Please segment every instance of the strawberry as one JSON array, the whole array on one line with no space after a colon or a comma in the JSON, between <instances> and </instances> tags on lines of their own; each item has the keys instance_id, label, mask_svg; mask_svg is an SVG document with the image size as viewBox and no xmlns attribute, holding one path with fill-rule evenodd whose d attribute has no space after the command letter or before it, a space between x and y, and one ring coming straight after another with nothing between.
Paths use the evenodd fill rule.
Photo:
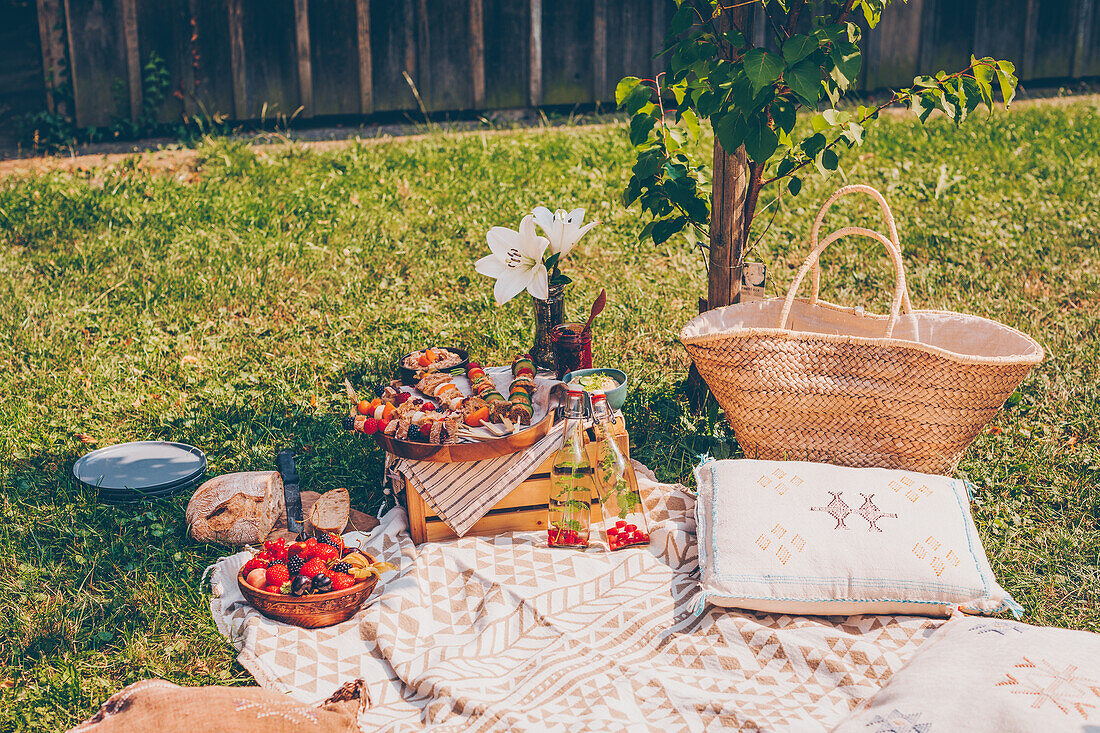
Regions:
<instances>
[{"instance_id":1,"label":"strawberry","mask_svg":"<svg viewBox=\"0 0 1100 733\"><path fill-rule=\"evenodd\" d=\"M278 585L268 584L270 585L265 586L264 591L270 593L281 594L281 587Z\"/></svg>"},{"instance_id":2,"label":"strawberry","mask_svg":"<svg viewBox=\"0 0 1100 733\"><path fill-rule=\"evenodd\" d=\"M356 583L354 577L346 573L334 573L332 576L332 584L333 590L341 590L350 587Z\"/></svg>"},{"instance_id":3,"label":"strawberry","mask_svg":"<svg viewBox=\"0 0 1100 733\"><path fill-rule=\"evenodd\" d=\"M362 430L363 433L370 435L378 432L379 426L379 422L376 418L370 417L364 423Z\"/></svg>"},{"instance_id":4,"label":"strawberry","mask_svg":"<svg viewBox=\"0 0 1100 733\"><path fill-rule=\"evenodd\" d=\"M300 553L300 556L307 560L308 560L315 556L316 550L319 544L315 538L311 537L306 540L304 551Z\"/></svg>"},{"instance_id":5,"label":"strawberry","mask_svg":"<svg viewBox=\"0 0 1100 733\"><path fill-rule=\"evenodd\" d=\"M325 563L337 559L340 555L339 549L330 545L324 544L319 544L313 555L313 559L319 559Z\"/></svg>"},{"instance_id":6,"label":"strawberry","mask_svg":"<svg viewBox=\"0 0 1100 733\"><path fill-rule=\"evenodd\" d=\"M288 557L297 556L301 556L306 546L306 542L295 542L287 547Z\"/></svg>"},{"instance_id":7,"label":"strawberry","mask_svg":"<svg viewBox=\"0 0 1100 733\"><path fill-rule=\"evenodd\" d=\"M324 561L317 557L313 557L306 562L301 569L300 574L311 578L318 574L327 573L327 567Z\"/></svg>"},{"instance_id":8,"label":"strawberry","mask_svg":"<svg viewBox=\"0 0 1100 733\"><path fill-rule=\"evenodd\" d=\"M280 586L287 581L290 577L289 571L286 565L280 563L271 565L267 569L267 574L266 578L269 585L275 585Z\"/></svg>"}]
</instances>

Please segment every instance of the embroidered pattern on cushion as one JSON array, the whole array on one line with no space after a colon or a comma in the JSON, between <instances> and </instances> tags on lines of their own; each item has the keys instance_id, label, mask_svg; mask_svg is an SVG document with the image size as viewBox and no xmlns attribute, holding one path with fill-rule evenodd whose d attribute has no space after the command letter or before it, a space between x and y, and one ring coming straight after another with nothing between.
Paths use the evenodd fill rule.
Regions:
<instances>
[{"instance_id":1,"label":"embroidered pattern on cushion","mask_svg":"<svg viewBox=\"0 0 1100 733\"><path fill-rule=\"evenodd\" d=\"M873 500L874 494L868 495L860 493L864 500L859 510L859 514L869 523L868 531L875 531L882 532L877 523L880 519L889 518L897 518L897 513L887 513L882 511L874 504Z\"/></svg>"},{"instance_id":2,"label":"embroidered pattern on cushion","mask_svg":"<svg viewBox=\"0 0 1100 733\"><path fill-rule=\"evenodd\" d=\"M1030 707L1037 710L1049 705L1056 707L1065 715L1076 713L1086 720L1100 701L1100 681L1078 674L1078 666L1071 664L1060 669L1044 659L1034 663L1026 656L1014 666L1015 673L1005 673L1005 679L995 683L994 687L1003 687L1013 694L1034 698Z\"/></svg>"},{"instance_id":3,"label":"embroidered pattern on cushion","mask_svg":"<svg viewBox=\"0 0 1100 733\"><path fill-rule=\"evenodd\" d=\"M793 553L801 553L805 548L806 540L796 533L788 540L789 545L782 541L788 530L778 523L768 532L762 532L756 540L757 546L764 551L768 550L774 538L778 545L775 554L782 564L786 565L793 556Z\"/></svg>"},{"instance_id":4,"label":"embroidered pattern on cushion","mask_svg":"<svg viewBox=\"0 0 1100 733\"><path fill-rule=\"evenodd\" d=\"M937 553L943 546L942 542L930 535L926 540L917 542L912 549L913 554L920 559L928 558L930 566L937 577L941 576L947 566L958 567L960 563L958 556L950 549L941 558Z\"/></svg>"},{"instance_id":5,"label":"embroidered pattern on cushion","mask_svg":"<svg viewBox=\"0 0 1100 733\"><path fill-rule=\"evenodd\" d=\"M888 717L877 715L867 723L866 727L877 726L872 733L928 733L932 728L932 724L927 722L919 722L922 713L903 714L899 710L893 709Z\"/></svg>"},{"instance_id":6,"label":"embroidered pattern on cushion","mask_svg":"<svg viewBox=\"0 0 1100 733\"><path fill-rule=\"evenodd\" d=\"M271 703L266 701L262 703L246 699L236 698L234 702L234 707L237 712L253 712L258 720L270 717L279 717L296 724L301 724L308 722L319 724L318 716L314 711L302 709L298 707L274 708Z\"/></svg>"},{"instance_id":7,"label":"embroidered pattern on cushion","mask_svg":"<svg viewBox=\"0 0 1100 733\"><path fill-rule=\"evenodd\" d=\"M757 482L766 487L774 480L774 484L770 487L780 496L784 496L791 488L797 488L803 484L803 479L796 474L792 474L788 476L787 472L778 467L769 477L761 476Z\"/></svg>"},{"instance_id":8,"label":"embroidered pattern on cushion","mask_svg":"<svg viewBox=\"0 0 1100 733\"><path fill-rule=\"evenodd\" d=\"M842 496L843 492L831 492L827 492L832 496L832 500L826 505L819 507L811 507L810 511L822 511L830 513L836 521L836 525L833 530L850 529L845 523L846 518L852 513L850 506L842 500Z\"/></svg>"}]
</instances>

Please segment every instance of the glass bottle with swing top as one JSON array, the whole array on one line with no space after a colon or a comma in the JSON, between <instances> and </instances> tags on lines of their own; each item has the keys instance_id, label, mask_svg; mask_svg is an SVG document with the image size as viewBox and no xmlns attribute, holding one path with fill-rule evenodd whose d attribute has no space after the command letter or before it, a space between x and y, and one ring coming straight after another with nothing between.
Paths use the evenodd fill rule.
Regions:
<instances>
[{"instance_id":1,"label":"glass bottle with swing top","mask_svg":"<svg viewBox=\"0 0 1100 733\"><path fill-rule=\"evenodd\" d=\"M595 475L601 502L605 529L610 551L647 544L650 540L648 524L633 467L624 455L612 433L613 416L603 394L593 394L591 398L596 425L597 441Z\"/></svg>"},{"instance_id":2,"label":"glass bottle with swing top","mask_svg":"<svg viewBox=\"0 0 1100 733\"><path fill-rule=\"evenodd\" d=\"M592 492L592 469L585 450L584 433L585 413L582 390L569 390L565 418L565 442L556 455L552 466L550 498L548 506L548 541L550 547L586 548L589 542Z\"/></svg>"}]
</instances>

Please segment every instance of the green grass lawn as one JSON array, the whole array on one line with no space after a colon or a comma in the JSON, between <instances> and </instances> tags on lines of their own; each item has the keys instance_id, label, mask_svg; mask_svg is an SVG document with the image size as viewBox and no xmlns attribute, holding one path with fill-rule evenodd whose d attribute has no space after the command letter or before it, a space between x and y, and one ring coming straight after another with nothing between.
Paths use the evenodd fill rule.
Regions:
<instances>
[{"instance_id":1,"label":"green grass lawn","mask_svg":"<svg viewBox=\"0 0 1100 733\"><path fill-rule=\"evenodd\" d=\"M186 538L182 498L130 509L101 506L69 477L71 462L91 446L138 439L173 439L199 446L210 459L210 473L270 468L277 448L295 446L305 490L347 486L362 507L377 503L380 451L340 430L343 378L368 386L388 375L394 356L428 342L466 345L482 362L504 362L531 341L531 303L524 297L494 308L491 281L473 272L472 261L487 252L484 233L495 224L514 226L532 206L582 207L604 223L583 240L565 269L577 281L568 296L570 316L579 317L603 286L609 307L596 324L595 361L627 369L634 384L626 407L635 455L666 480L688 482L698 453L732 448L718 410L691 413L681 393L688 359L676 336L706 290L702 261L684 242L639 243L640 215L620 203L632 156L620 123L594 127L356 144L328 153L210 141L190 182L128 164L109 170L0 181L0 647L0 729L60 729L75 724L124 684L154 675L189 685L252 683L210 621L202 570L222 553ZM1035 623L1100 630L1100 432L1096 416L1100 409L1100 264L1096 245L1100 219L1100 102L1031 106L973 120L960 130L940 121L923 128L909 118L883 119L866 144L845 157L846 180L878 186L895 207L915 306L959 310L997 319L1032 334L1050 351L994 425L968 452L959 469L977 485L976 518L997 574ZM886 256L871 242L851 240L824 256L824 298L885 310L891 283ZM801 197L786 201L757 253L771 273L770 294L785 290L805 252L805 238L816 207L842 180L809 180ZM869 201L842 205L834 221L878 223Z\"/></svg>"}]
</instances>

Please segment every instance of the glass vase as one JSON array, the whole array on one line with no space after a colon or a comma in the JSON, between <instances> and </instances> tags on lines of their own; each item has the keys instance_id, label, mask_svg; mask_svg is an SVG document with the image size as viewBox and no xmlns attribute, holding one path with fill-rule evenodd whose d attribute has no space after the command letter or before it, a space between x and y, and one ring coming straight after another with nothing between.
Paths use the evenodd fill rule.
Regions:
<instances>
[{"instance_id":1,"label":"glass vase","mask_svg":"<svg viewBox=\"0 0 1100 733\"><path fill-rule=\"evenodd\" d=\"M547 300L532 298L535 322L534 344L530 351L530 355L537 367L557 371L557 366L552 335L553 329L564 322L565 318L564 304L565 290L565 285L558 285L549 287Z\"/></svg>"}]
</instances>

